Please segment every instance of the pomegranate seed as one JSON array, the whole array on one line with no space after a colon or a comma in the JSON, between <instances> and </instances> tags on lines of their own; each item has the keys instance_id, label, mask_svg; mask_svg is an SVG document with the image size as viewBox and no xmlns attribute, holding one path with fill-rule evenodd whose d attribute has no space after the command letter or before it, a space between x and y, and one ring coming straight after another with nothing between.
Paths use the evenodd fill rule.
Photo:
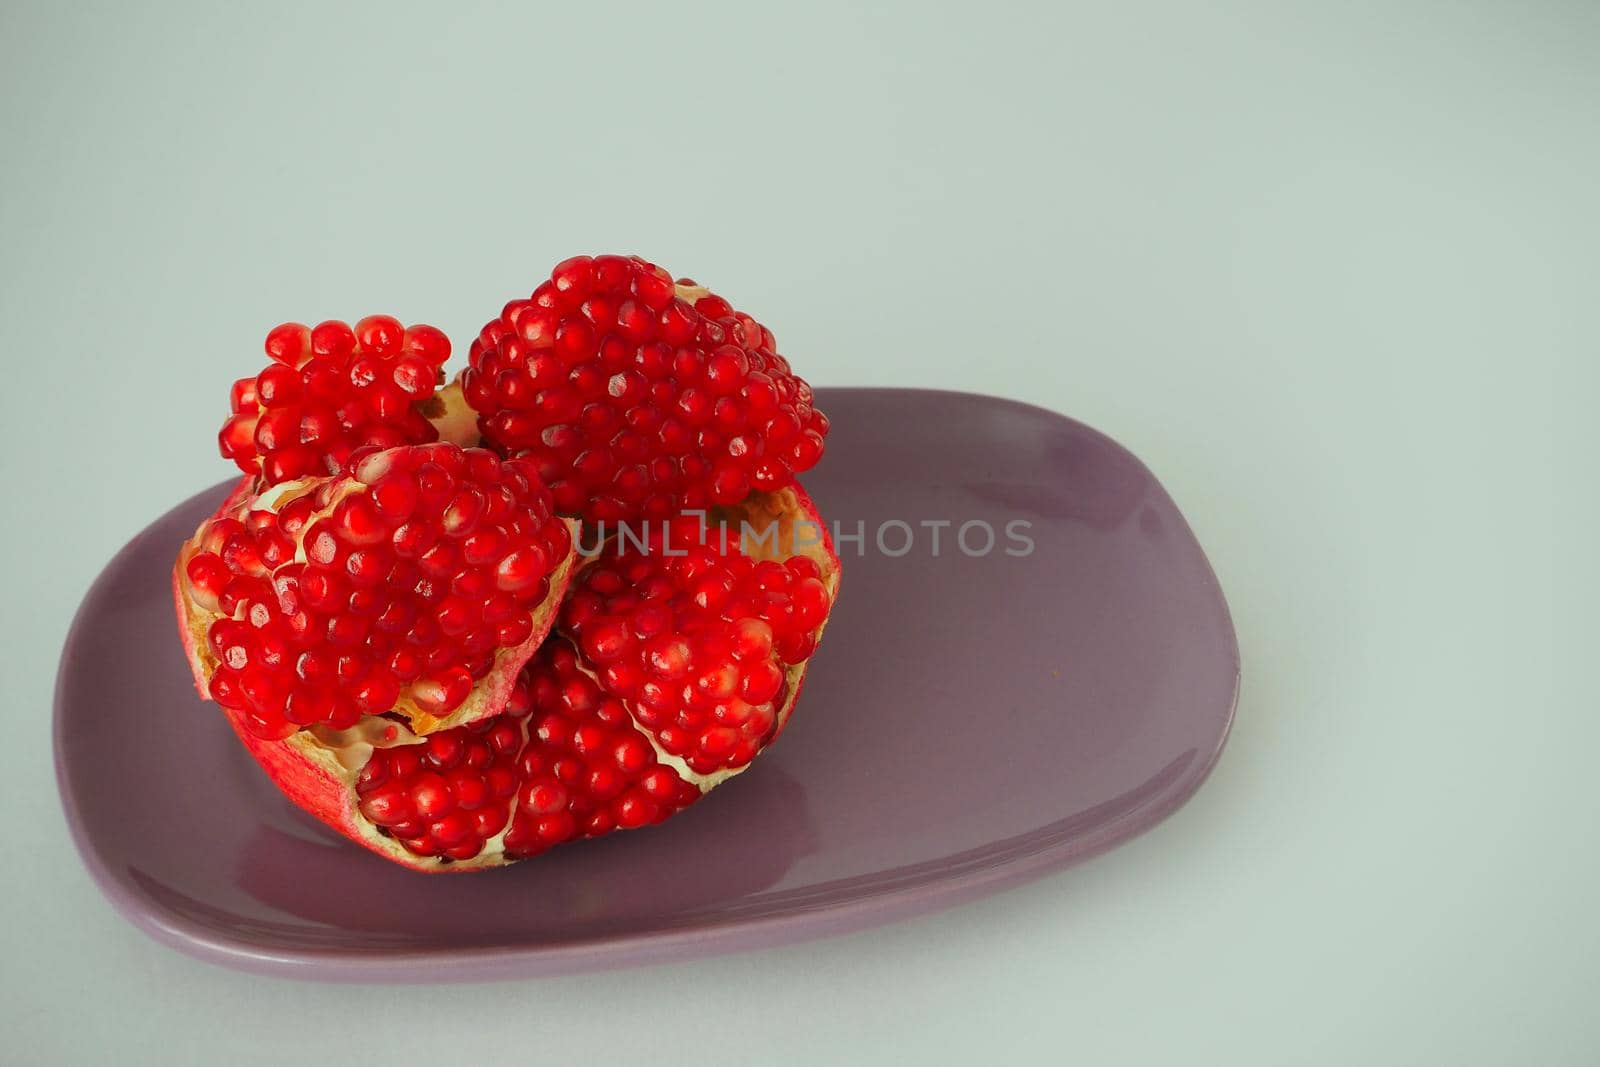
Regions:
<instances>
[{"instance_id":1,"label":"pomegranate seed","mask_svg":"<svg viewBox=\"0 0 1600 1067\"><path fill-rule=\"evenodd\" d=\"M304 326L297 323L286 323L276 327L268 333L265 344L265 349L268 356L279 363L291 367L297 366L307 357L310 344L310 331Z\"/></svg>"}]
</instances>

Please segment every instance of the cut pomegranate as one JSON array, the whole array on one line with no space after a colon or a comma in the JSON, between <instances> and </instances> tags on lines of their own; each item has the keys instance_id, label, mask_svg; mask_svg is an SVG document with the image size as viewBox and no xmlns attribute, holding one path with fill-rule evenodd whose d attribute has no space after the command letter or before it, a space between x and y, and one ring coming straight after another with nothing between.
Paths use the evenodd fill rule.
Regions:
<instances>
[{"instance_id":1,"label":"cut pomegranate","mask_svg":"<svg viewBox=\"0 0 1600 1067\"><path fill-rule=\"evenodd\" d=\"M561 625L519 676L501 715L421 737L393 717L365 717L344 731L318 725L279 741L258 737L238 710L229 715L247 748L292 800L348 837L396 862L424 871L483 869L534 856L557 844L660 822L738 772L780 732L798 698L807 664L838 588L839 565L809 499L793 486L778 494L759 494L721 515L705 550L679 525L672 540L649 546L688 552L683 556L653 555L636 547L610 546L588 565ZM621 692L617 664L638 662L641 673L666 671L687 683L674 722L693 723L681 752L670 751L661 709L640 702L641 686ZM596 627L621 618L624 649L661 651L676 639L689 648L687 673L672 662L603 654L599 665L579 647L595 644ZM703 737L717 729L741 690L760 700L742 700L735 745L707 751ZM737 674L733 696L707 705L694 679ZM720 600L705 591L725 580L731 588ZM760 663L777 667L776 681L760 674ZM751 534L738 545L741 521Z\"/></svg>"},{"instance_id":2,"label":"cut pomegranate","mask_svg":"<svg viewBox=\"0 0 1600 1067\"><path fill-rule=\"evenodd\" d=\"M186 645L202 693L228 708L253 735L276 740L313 724L348 730L364 717L396 711L421 735L497 714L505 707L513 681L548 630L575 561L574 527L553 514L549 494L527 460L503 460L492 452L440 443L355 452L346 475L283 482L242 500L240 491L182 547L173 581Z\"/></svg>"},{"instance_id":3,"label":"cut pomegranate","mask_svg":"<svg viewBox=\"0 0 1600 1067\"><path fill-rule=\"evenodd\" d=\"M567 259L525 300L512 301L472 344L462 386L486 440L505 451L533 456L562 513L600 522L670 517L688 509L739 504L753 491L772 492L790 485L821 458L829 422L812 404L812 390L779 354L771 331L706 289L636 257L605 255Z\"/></svg>"},{"instance_id":4,"label":"cut pomegranate","mask_svg":"<svg viewBox=\"0 0 1600 1067\"><path fill-rule=\"evenodd\" d=\"M337 473L356 449L367 446L385 448L439 440L441 421L454 428L458 420L445 420L445 402L437 395L451 347L444 333L428 325L405 327L389 316L368 316L352 326L334 320L311 328L298 323L281 324L269 333L264 347L272 362L253 378L241 379L233 385L230 415L218 437L220 452L264 485ZM475 444L447 434L445 440Z\"/></svg>"},{"instance_id":5,"label":"cut pomegranate","mask_svg":"<svg viewBox=\"0 0 1600 1067\"><path fill-rule=\"evenodd\" d=\"M236 384L220 447L247 475L181 550L172 578L183 642L201 694L218 702L245 746L292 801L369 849L417 870L477 870L533 856L561 843L660 822L745 768L784 728L837 593L840 566L814 507L795 479L820 459L829 425L763 325L704 288L636 257L582 256L559 263L548 280L482 329L459 381L440 388L450 344L438 330L376 315L355 324L282 325L267 335L268 368ZM604 544L579 563L579 520Z\"/></svg>"}]
</instances>

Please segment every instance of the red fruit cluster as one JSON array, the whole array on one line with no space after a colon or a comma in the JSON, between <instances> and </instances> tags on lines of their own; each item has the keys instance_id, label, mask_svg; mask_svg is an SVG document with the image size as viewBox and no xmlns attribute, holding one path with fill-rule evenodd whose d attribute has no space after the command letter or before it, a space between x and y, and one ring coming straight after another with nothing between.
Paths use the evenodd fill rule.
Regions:
<instances>
[{"instance_id":1,"label":"red fruit cluster","mask_svg":"<svg viewBox=\"0 0 1600 1067\"><path fill-rule=\"evenodd\" d=\"M526 858L568 841L657 822L699 798L700 791L658 760L648 740L633 726L624 707L579 669L576 653L564 639L549 641L519 679L503 716L434 734L421 743L376 749L356 780L360 812L415 855L464 860L477 856L489 840L504 831L505 853L511 859Z\"/></svg>"},{"instance_id":2,"label":"red fruit cluster","mask_svg":"<svg viewBox=\"0 0 1600 1067\"><path fill-rule=\"evenodd\" d=\"M346 728L365 715L382 715L404 699L429 716L444 717L463 703L476 683L494 667L498 650L518 646L532 637L532 612L549 593L549 575L571 550L570 532L526 460L503 461L491 451L440 443L356 454L348 476L322 480L299 495L262 505L270 494L252 499L246 511L212 520L197 533L197 549L183 566L197 604L219 615L205 636L216 665L209 692L221 705L241 713L250 731L262 737L282 737L313 723Z\"/></svg>"},{"instance_id":3,"label":"red fruit cluster","mask_svg":"<svg viewBox=\"0 0 1600 1067\"><path fill-rule=\"evenodd\" d=\"M759 519L771 533L820 520L796 478L820 460L829 423L764 326L706 289L637 257L606 255L565 260L524 300L514 300L476 338L459 384L440 391L451 344L437 329L384 317L277 327L267 336L268 367L235 385L219 446L249 477L180 551L173 579L182 637L200 689L223 706L246 747L289 798L352 839L417 870L478 869L536 855L558 844L662 821L747 765L783 728L838 586L837 560L828 547L782 560L745 554L736 532L705 534L700 520ZM572 534L580 517L612 535L593 560L578 564Z\"/></svg>"},{"instance_id":4,"label":"red fruit cluster","mask_svg":"<svg viewBox=\"0 0 1600 1067\"><path fill-rule=\"evenodd\" d=\"M418 407L434 395L452 347L444 334L430 325L404 326L389 316L369 316L351 326L335 320L310 328L298 323L281 324L268 334L265 347L273 362L253 378L241 379L232 386L232 413L218 434L221 454L268 486L296 478L336 474L358 447L371 446L382 448L435 441L439 434Z\"/></svg>"},{"instance_id":5,"label":"red fruit cluster","mask_svg":"<svg viewBox=\"0 0 1600 1067\"><path fill-rule=\"evenodd\" d=\"M667 517L688 509L736 504L752 492L782 489L820 460L828 419L812 406L812 390L777 352L772 332L719 297L685 280L675 284L667 271L636 257L604 255L567 259L525 300L512 301L472 344L462 386L486 439L509 453L531 455L562 512L598 522Z\"/></svg>"},{"instance_id":6,"label":"red fruit cluster","mask_svg":"<svg viewBox=\"0 0 1600 1067\"><path fill-rule=\"evenodd\" d=\"M662 748L701 774L745 766L773 736L785 690L787 667L810 658L831 602L816 562L802 555L781 562L752 559L740 550L736 538L702 537L695 521L677 520L666 535L658 531L643 547L621 538L583 572L563 608L560 626L575 637L587 666L594 670L605 690L625 700Z\"/></svg>"}]
</instances>

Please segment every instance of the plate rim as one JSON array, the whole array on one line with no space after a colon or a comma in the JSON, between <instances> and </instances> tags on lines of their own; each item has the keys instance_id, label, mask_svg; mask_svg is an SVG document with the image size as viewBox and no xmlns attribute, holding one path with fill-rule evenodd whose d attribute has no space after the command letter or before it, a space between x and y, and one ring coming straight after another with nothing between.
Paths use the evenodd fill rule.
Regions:
<instances>
[{"instance_id":1,"label":"plate rim","mask_svg":"<svg viewBox=\"0 0 1600 1067\"><path fill-rule=\"evenodd\" d=\"M160 515L135 533L105 564L83 594L63 642L52 698L52 749L57 788L73 843L93 882L117 912L152 939L195 959L257 974L324 981L404 984L495 980L549 976L690 959L831 937L948 908L1028 882L1100 855L1143 834L1183 807L1210 777L1231 734L1236 715L1242 675L1240 649L1230 607L1209 558L1172 495L1138 456L1107 434L1065 414L1012 398L951 389L866 386L820 387L827 392L942 396L1005 406L1069 423L1104 441L1136 465L1168 500L1199 556L1209 588L1219 606L1231 676L1220 730L1208 750L1198 750L1160 791L1089 836L1069 837L964 871L932 877L910 886L869 887L819 907L736 918L711 919L699 925L583 938L541 945L410 949L292 948L273 950L257 942L229 936L171 911L109 868L86 831L64 752L66 665L83 639L84 609L124 555L133 550ZM226 481L174 504L163 515L197 497L222 489ZM1025 841L1029 835L1015 835L995 844Z\"/></svg>"}]
</instances>

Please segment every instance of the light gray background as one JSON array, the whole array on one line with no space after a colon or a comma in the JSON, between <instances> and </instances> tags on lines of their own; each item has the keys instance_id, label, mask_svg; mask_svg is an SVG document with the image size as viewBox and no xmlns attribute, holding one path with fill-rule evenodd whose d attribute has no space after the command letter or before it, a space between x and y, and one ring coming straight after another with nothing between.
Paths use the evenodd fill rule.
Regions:
<instances>
[{"instance_id":1,"label":"light gray background","mask_svg":"<svg viewBox=\"0 0 1600 1067\"><path fill-rule=\"evenodd\" d=\"M0 350L11 386L3 410L4 863L0 1019L7 1062L499 1062L670 1062L753 1055L761 1063L1038 1061L1064 1049L1079 1063L1594 1063L1600 1055L1594 692L1595 500L1600 8L1590 3L1049 5L637 7L569 2L545 11L436 4L404 14L259 4L261 10L5 3L0 8ZM69 615L101 564L147 520L229 470L212 447L229 380L258 364L260 338L274 322L385 311L442 325L458 343L566 254L634 250L715 285L770 324L811 381L979 389L1055 407L1113 434L1147 461L1188 514L1230 597L1247 664L1236 732L1215 776L1181 814L1117 853L986 902L855 936L731 958L570 979L411 990L324 987L248 977L192 962L143 938L102 902L65 838L49 762L49 690Z\"/></svg>"}]
</instances>

